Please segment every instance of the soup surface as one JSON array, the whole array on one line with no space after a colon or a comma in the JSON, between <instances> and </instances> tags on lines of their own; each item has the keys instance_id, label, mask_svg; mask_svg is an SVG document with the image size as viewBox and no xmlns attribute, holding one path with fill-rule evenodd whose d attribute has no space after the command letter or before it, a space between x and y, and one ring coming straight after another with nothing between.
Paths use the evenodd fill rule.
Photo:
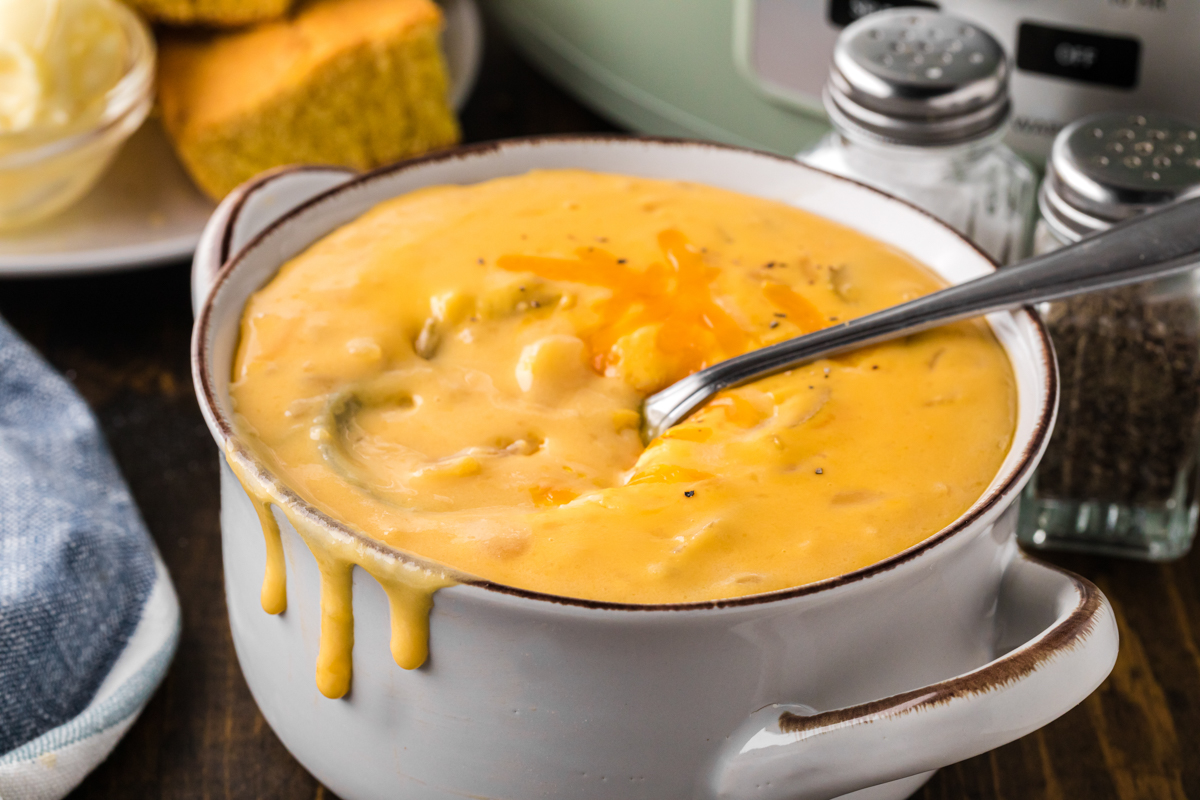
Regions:
<instances>
[{"instance_id":1,"label":"soup surface","mask_svg":"<svg viewBox=\"0 0 1200 800\"><path fill-rule=\"evenodd\" d=\"M566 170L544 171L472 185L433 187L391 200L322 239L289 263L246 304L231 393L241 434L264 463L304 500L372 538L476 576L521 588L582 598L633 603L704 601L793 587L865 567L918 543L962 515L991 482L1009 448L1016 417L1016 386L1006 355L983 322L960 323L793 370L723 394L647 447L638 438L642 398L705 365L928 293L943 283L919 262L866 236L786 205L701 185Z\"/></svg>"}]
</instances>

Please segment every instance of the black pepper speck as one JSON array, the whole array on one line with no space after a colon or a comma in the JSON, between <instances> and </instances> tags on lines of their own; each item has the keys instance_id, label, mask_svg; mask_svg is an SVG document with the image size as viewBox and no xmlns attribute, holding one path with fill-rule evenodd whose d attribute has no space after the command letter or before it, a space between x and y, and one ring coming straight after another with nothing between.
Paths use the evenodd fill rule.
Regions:
<instances>
[{"instance_id":1,"label":"black pepper speck","mask_svg":"<svg viewBox=\"0 0 1200 800\"><path fill-rule=\"evenodd\" d=\"M684 493L686 497L690 498L694 496L696 491L692 490L688 490Z\"/></svg>"}]
</instances>

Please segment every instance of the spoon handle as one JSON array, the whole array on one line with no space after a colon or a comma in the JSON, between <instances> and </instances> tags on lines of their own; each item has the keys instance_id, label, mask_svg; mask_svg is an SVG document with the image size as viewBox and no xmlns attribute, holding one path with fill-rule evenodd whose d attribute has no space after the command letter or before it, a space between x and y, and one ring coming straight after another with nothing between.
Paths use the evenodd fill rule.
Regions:
<instances>
[{"instance_id":1,"label":"spoon handle","mask_svg":"<svg viewBox=\"0 0 1200 800\"><path fill-rule=\"evenodd\" d=\"M740 355L694 373L646 399L643 406L644 434L648 441L680 421L721 390L762 378L810 361L970 317L1181 273L1200 266L1200 197L1139 216L1073 244L961 284L821 330Z\"/></svg>"}]
</instances>

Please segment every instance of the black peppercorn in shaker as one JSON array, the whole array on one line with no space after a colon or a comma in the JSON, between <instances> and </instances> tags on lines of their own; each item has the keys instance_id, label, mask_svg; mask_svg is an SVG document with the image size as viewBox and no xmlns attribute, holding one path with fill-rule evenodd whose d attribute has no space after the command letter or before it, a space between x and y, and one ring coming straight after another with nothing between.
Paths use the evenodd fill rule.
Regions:
<instances>
[{"instance_id":1,"label":"black peppercorn in shaker","mask_svg":"<svg viewBox=\"0 0 1200 800\"><path fill-rule=\"evenodd\" d=\"M1023 543L1037 547L1082 550L1159 560L1177 557L1190 549L1197 523L1197 454L1200 449L1200 276L1185 275L1068 299L1041 308L1058 356L1061 391L1057 423L1041 465L1023 497L1019 535ZM1200 126L1156 114L1109 113L1085 118L1064 129L1055 140L1038 200L1042 215L1034 238L1037 252L1046 252L1152 208L1200 193Z\"/></svg>"}]
</instances>

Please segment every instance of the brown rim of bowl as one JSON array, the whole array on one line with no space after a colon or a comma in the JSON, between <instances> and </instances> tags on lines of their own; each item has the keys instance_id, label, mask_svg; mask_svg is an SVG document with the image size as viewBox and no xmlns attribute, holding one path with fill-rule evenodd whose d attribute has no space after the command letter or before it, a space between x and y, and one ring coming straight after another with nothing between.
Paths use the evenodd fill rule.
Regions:
<instances>
[{"instance_id":1,"label":"brown rim of bowl","mask_svg":"<svg viewBox=\"0 0 1200 800\"><path fill-rule=\"evenodd\" d=\"M943 704L960 697L979 694L1000 689L1031 674L1057 654L1072 648L1092 634L1100 618L1099 613L1104 606L1104 598L1098 587L1086 579L1053 565L1037 560L1022 551L1016 556L1067 576L1078 596L1076 603L1063 619L1025 643L969 672L918 688L860 704L804 715L784 710L778 717L779 729L785 733L801 733L853 722L877 715L896 716Z\"/></svg>"},{"instance_id":2,"label":"brown rim of bowl","mask_svg":"<svg viewBox=\"0 0 1200 800\"><path fill-rule=\"evenodd\" d=\"M891 570L918 557L969 527L993 508L1032 472L1035 455L1040 451L1048 435L1058 393L1058 378L1052 342L1039 316L1027 306L1010 313L1026 315L1039 335L1042 365L1048 378L1034 430L1019 462L1004 483L988 492L974 507L950 525L909 548L873 564L845 574L799 586L764 593L717 600L682 603L642 604L589 600L524 589L484 579L392 547L326 515L293 492L239 440L229 419L222 413L210 378L208 333L213 299L229 276L262 241L295 216L313 206L372 180L434 163L479 156L511 146L528 146L543 143L642 143L686 147L698 147L751 154L817 172L856 185L909 207L946 229L996 268L1000 266L975 244L931 214L909 202L862 183L775 154L731 145L677 138L636 135L585 134L532 136L485 142L443 150L362 173L303 202L264 228L219 268L196 319L192 340L193 375L201 402L207 405L227 445L297 512L317 524L380 553L431 571L442 573L458 583L524 598L593 609L640 611L680 611L748 606L798 597L844 586ZM313 167L298 166L275 171L273 178ZM227 230L235 224L239 203L226 222Z\"/></svg>"},{"instance_id":3,"label":"brown rim of bowl","mask_svg":"<svg viewBox=\"0 0 1200 800\"><path fill-rule=\"evenodd\" d=\"M232 254L232 242L236 220L252 197L262 188L281 176L307 172L318 173L341 173L347 181L363 175L348 167L318 164L300 164L273 168L264 172L233 190L234 201L228 212L221 239L219 243L217 256L221 265L218 269L218 273L224 269ZM216 286L215 273L212 286Z\"/></svg>"}]
</instances>

